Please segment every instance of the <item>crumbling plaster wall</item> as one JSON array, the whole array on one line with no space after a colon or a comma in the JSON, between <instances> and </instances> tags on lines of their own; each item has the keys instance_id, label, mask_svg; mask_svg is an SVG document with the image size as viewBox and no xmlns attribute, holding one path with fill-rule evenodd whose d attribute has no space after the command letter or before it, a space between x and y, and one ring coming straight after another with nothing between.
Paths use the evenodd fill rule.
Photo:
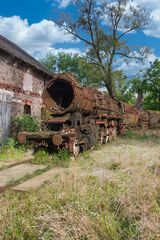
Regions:
<instances>
[{"instance_id":1,"label":"crumbling plaster wall","mask_svg":"<svg viewBox=\"0 0 160 240\"><path fill-rule=\"evenodd\" d=\"M5 89L9 91L14 93L14 96L12 100L12 116L14 116L18 114L22 114L24 110L24 106L26 103L31 105L31 115L39 117L41 116L41 111L42 103L41 96L44 85L45 78L44 75L33 67L29 66L21 61L18 60L8 54L4 53L5 52L0 52L0 89Z\"/></svg>"}]
</instances>

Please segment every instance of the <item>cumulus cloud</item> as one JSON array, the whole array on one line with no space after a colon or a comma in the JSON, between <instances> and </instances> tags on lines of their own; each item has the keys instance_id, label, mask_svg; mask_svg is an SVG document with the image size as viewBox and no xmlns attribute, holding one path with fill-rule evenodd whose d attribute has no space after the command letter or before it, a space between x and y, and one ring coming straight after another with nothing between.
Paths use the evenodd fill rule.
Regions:
<instances>
[{"instance_id":1,"label":"cumulus cloud","mask_svg":"<svg viewBox=\"0 0 160 240\"><path fill-rule=\"evenodd\" d=\"M144 34L148 36L157 37L155 38L160 38L160 0L133 0L135 1L130 0L128 6L130 5L135 6L140 5L147 9L151 14L151 19L149 23L143 30ZM60 8L64 8L68 6L70 4L74 2L71 0L57 0ZM135 33L134 31L130 33ZM129 8L126 10L129 11ZM111 3L114 4L114 3L115 2ZM122 28L121 31L123 31Z\"/></svg>"},{"instance_id":2,"label":"cumulus cloud","mask_svg":"<svg viewBox=\"0 0 160 240\"><path fill-rule=\"evenodd\" d=\"M72 1L73 0L61 0L60 3L59 7L60 6L62 8L64 8L68 6Z\"/></svg>"},{"instance_id":3,"label":"cumulus cloud","mask_svg":"<svg viewBox=\"0 0 160 240\"><path fill-rule=\"evenodd\" d=\"M159 38L160 38L160 1L158 0L135 0L135 3L143 6L150 11L151 15L151 19L149 23L144 29L143 31L145 35L154 37Z\"/></svg>"},{"instance_id":4,"label":"cumulus cloud","mask_svg":"<svg viewBox=\"0 0 160 240\"><path fill-rule=\"evenodd\" d=\"M142 30L145 35L154 37L159 38L160 38L160 0L129 0L129 1L126 7L126 12L129 13L130 11L130 6L131 6L135 7L139 5L143 7L148 11L150 12L151 17L147 26L145 26ZM127 29L118 29L122 32L126 30ZM136 31L133 31L129 33L136 33ZM113 5L117 2L112 2L112 6Z\"/></svg>"},{"instance_id":5,"label":"cumulus cloud","mask_svg":"<svg viewBox=\"0 0 160 240\"><path fill-rule=\"evenodd\" d=\"M47 54L51 54L56 55L59 53L64 52L62 53L74 54L83 55L83 54L79 48L58 48L50 47L46 49L45 54L44 52L42 53L41 51L37 51L34 56L35 58L39 59L44 58Z\"/></svg>"},{"instance_id":6,"label":"cumulus cloud","mask_svg":"<svg viewBox=\"0 0 160 240\"><path fill-rule=\"evenodd\" d=\"M73 1L74 0L56 0L56 3L55 0L53 0L53 1L52 5L55 6L58 2L59 6L57 7L61 8L65 8L69 6Z\"/></svg>"},{"instance_id":7,"label":"cumulus cloud","mask_svg":"<svg viewBox=\"0 0 160 240\"><path fill-rule=\"evenodd\" d=\"M53 47L57 43L75 43L75 41L71 36L66 34L63 29L59 28L53 21L43 20L37 23L36 23L29 25L27 19L22 20L19 16L5 17L0 16L0 34L4 36L18 45L28 52L30 54L35 57L44 57L47 53L56 51L57 50ZM61 50L69 52L69 48L68 50L64 49L61 49ZM70 50L72 53L74 48ZM77 51L77 49L74 50Z\"/></svg>"},{"instance_id":8,"label":"cumulus cloud","mask_svg":"<svg viewBox=\"0 0 160 240\"><path fill-rule=\"evenodd\" d=\"M157 58L153 51L152 53L148 54L146 58L145 58L143 63L140 63L135 60L133 60L129 63L127 64L126 62L122 62L122 63L118 68L118 70L122 70L127 76L133 76L137 75L140 71L143 71L150 67L151 63L153 63ZM138 53L136 56L138 57Z\"/></svg>"}]
</instances>

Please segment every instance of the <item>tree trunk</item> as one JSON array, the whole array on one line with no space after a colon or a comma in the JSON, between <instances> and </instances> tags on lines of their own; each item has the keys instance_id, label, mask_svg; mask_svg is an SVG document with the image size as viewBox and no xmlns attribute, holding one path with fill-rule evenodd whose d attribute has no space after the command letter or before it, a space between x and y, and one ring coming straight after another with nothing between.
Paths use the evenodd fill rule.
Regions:
<instances>
[{"instance_id":1,"label":"tree trunk","mask_svg":"<svg viewBox=\"0 0 160 240\"><path fill-rule=\"evenodd\" d=\"M113 87L112 72L111 66L108 66L108 70L107 75L105 82L106 87L108 91L109 95L111 98L115 99L115 96Z\"/></svg>"},{"instance_id":2,"label":"tree trunk","mask_svg":"<svg viewBox=\"0 0 160 240\"><path fill-rule=\"evenodd\" d=\"M110 97L114 99L115 99L115 97L112 84L111 82L107 81L106 84L105 84L108 91Z\"/></svg>"},{"instance_id":3,"label":"tree trunk","mask_svg":"<svg viewBox=\"0 0 160 240\"><path fill-rule=\"evenodd\" d=\"M138 90L138 94L135 106L137 109L140 109L142 105L143 101L143 92L140 90Z\"/></svg>"}]
</instances>

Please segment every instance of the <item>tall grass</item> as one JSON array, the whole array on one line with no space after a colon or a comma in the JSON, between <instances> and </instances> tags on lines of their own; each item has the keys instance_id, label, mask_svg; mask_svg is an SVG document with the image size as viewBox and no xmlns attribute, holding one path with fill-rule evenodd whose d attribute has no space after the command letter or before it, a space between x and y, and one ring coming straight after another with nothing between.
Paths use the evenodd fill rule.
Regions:
<instances>
[{"instance_id":1,"label":"tall grass","mask_svg":"<svg viewBox=\"0 0 160 240\"><path fill-rule=\"evenodd\" d=\"M119 139L115 144L115 142L95 151L88 152L79 156L78 160L71 162L70 168L62 172L39 189L35 191L24 194L9 192L0 197L0 239L9 240L29 239L62 240L71 240L75 239L84 240L147 240L160 239L160 179L158 163L160 157L159 144L151 139L146 142L135 139ZM105 175L95 174L102 168ZM87 159L91 159L91 164L88 164ZM81 161L84 160L83 167Z\"/></svg>"},{"instance_id":2,"label":"tall grass","mask_svg":"<svg viewBox=\"0 0 160 240\"><path fill-rule=\"evenodd\" d=\"M38 150L34 155L34 159L33 157L32 163L37 164L44 164L49 166L64 167L68 167L70 162L70 154L68 150L64 149L59 150L58 152L53 154L49 154L46 150L42 149L40 150Z\"/></svg>"},{"instance_id":3,"label":"tall grass","mask_svg":"<svg viewBox=\"0 0 160 240\"><path fill-rule=\"evenodd\" d=\"M0 147L0 161L1 161L18 160L22 158L26 150L25 146L20 146L16 140L12 138L8 138L8 139L4 141Z\"/></svg>"}]
</instances>

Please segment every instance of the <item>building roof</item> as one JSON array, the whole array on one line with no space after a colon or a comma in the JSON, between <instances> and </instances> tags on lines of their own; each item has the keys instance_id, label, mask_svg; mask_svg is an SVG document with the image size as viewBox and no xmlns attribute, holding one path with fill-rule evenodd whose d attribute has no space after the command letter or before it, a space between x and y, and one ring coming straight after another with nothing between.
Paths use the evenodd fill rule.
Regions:
<instances>
[{"instance_id":1,"label":"building roof","mask_svg":"<svg viewBox=\"0 0 160 240\"><path fill-rule=\"evenodd\" d=\"M1 35L0 36L0 49L15 57L32 66L39 70L48 75L53 76L53 73L46 68L38 61L21 48L14 43L9 40Z\"/></svg>"}]
</instances>

